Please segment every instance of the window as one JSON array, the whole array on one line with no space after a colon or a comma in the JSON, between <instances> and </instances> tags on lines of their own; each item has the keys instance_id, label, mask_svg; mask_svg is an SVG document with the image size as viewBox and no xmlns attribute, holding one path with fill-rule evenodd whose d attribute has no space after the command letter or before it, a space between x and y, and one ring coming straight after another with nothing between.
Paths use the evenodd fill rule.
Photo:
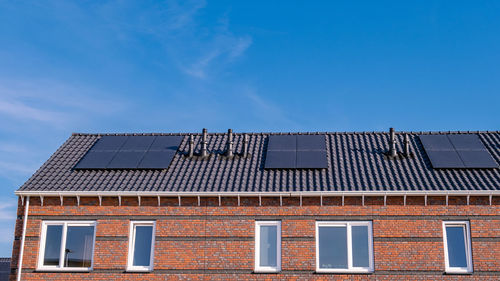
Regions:
<instances>
[{"instance_id":1,"label":"window","mask_svg":"<svg viewBox=\"0 0 500 281\"><path fill-rule=\"evenodd\" d=\"M92 269L94 245L95 239L95 222L78 222L74 221L62 222L55 222L43 222L42 227L41 245L38 263L38 270L57 270L80 271L88 271Z\"/></svg>"},{"instance_id":2,"label":"window","mask_svg":"<svg viewBox=\"0 0 500 281\"><path fill-rule=\"evenodd\" d=\"M371 222L334 222L318 221L316 224L316 272L353 272L364 273L373 272L373 254L372 231L372 226Z\"/></svg>"},{"instance_id":3,"label":"window","mask_svg":"<svg viewBox=\"0 0 500 281\"><path fill-rule=\"evenodd\" d=\"M256 221L255 238L255 272L279 272L281 269L281 221Z\"/></svg>"},{"instance_id":4,"label":"window","mask_svg":"<svg viewBox=\"0 0 500 281\"><path fill-rule=\"evenodd\" d=\"M455 222L450 221L446 222L443 222L443 233L446 273L468 273L472 272L471 242L470 241L469 223L464 221L460 222Z\"/></svg>"},{"instance_id":5,"label":"window","mask_svg":"<svg viewBox=\"0 0 500 281\"><path fill-rule=\"evenodd\" d=\"M127 271L152 271L153 269L154 248L155 238L155 221L137 221L135 222L131 222L130 226L128 259L127 266Z\"/></svg>"}]
</instances>

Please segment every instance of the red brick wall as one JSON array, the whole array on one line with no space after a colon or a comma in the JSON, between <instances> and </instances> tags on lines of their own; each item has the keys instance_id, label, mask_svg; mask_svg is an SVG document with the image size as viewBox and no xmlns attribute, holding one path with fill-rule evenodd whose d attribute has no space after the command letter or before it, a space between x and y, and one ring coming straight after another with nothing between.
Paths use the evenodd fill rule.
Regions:
<instances>
[{"instance_id":1,"label":"red brick wall","mask_svg":"<svg viewBox=\"0 0 500 281\"><path fill-rule=\"evenodd\" d=\"M97 198L82 198L78 207L76 198L65 198L63 207L58 198L45 198L43 207L39 198L31 198L23 262L23 280L312 280L500 280L500 197L494 197L491 205L483 198L471 198L469 206L463 198L453 198L446 207L446 201L439 197L429 198L425 207L423 197L407 198L407 206L403 205L403 197L388 198L386 207L382 197L366 197L364 207L360 198L346 198L343 207L341 198L324 198L322 207L319 198L303 198L301 207L299 198L283 198L283 207L278 198L263 198L261 207L258 198L241 198L239 207L235 198L222 198L221 207L217 198L201 198L200 207L196 197L182 198L182 205L178 206L178 198L161 198L161 207L155 198L142 198L140 207L137 198L122 198L122 206L118 206L118 198L104 197L101 207ZM315 223L317 219L349 221L360 220L373 222L375 273L350 275L315 274ZM91 273L36 273L41 221L60 219L97 220L94 269ZM474 273L469 275L444 275L444 257L442 237L442 220L470 220ZM274 219L282 221L282 274L253 274L254 260L254 222L260 219ZM136 219L157 220L154 269L152 273L125 273L128 245L129 222ZM18 211L12 265L14 272L17 267L24 206L20 205Z\"/></svg>"}]
</instances>

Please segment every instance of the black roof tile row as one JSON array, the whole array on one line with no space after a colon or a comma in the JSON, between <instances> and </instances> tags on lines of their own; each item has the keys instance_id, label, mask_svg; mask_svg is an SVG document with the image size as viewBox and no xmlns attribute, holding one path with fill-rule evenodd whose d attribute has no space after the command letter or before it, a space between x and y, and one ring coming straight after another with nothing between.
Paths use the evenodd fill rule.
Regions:
<instances>
[{"instance_id":1,"label":"black roof tile row","mask_svg":"<svg viewBox=\"0 0 500 281\"><path fill-rule=\"evenodd\" d=\"M182 154L188 151L190 134L115 134L119 135L180 135L184 137L178 151L167 170L72 170L76 164L102 135L96 134L73 134L19 190L43 192L82 191L186 192L253 192L368 191L500 191L500 169L433 169L418 136L422 134L461 134L472 133L477 134L496 162L500 164L500 132L409 132L412 153L413 157L408 158L388 159L385 155L389 147L389 134L383 132L307 133L285 133L287 134L326 134L328 169L304 169L274 170L264 169L267 141L269 135L284 133L249 133L249 157L228 159L220 155L226 147L227 135L222 133L208 134L208 150L217 153L204 160L187 158ZM235 152L242 152L244 134L234 134ZM404 133L397 133L397 151L403 152ZM194 134L196 150L200 149L201 134Z\"/></svg>"}]
</instances>

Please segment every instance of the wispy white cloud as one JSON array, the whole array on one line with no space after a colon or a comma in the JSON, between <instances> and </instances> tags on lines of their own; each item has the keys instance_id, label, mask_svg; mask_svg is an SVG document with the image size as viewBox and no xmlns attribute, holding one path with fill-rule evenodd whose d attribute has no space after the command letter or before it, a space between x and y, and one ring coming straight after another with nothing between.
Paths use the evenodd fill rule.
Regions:
<instances>
[{"instance_id":1,"label":"wispy white cloud","mask_svg":"<svg viewBox=\"0 0 500 281\"><path fill-rule=\"evenodd\" d=\"M0 201L0 220L11 220L15 219L16 210L17 204L16 206L15 200L9 201L2 201L4 200Z\"/></svg>"},{"instance_id":2,"label":"wispy white cloud","mask_svg":"<svg viewBox=\"0 0 500 281\"><path fill-rule=\"evenodd\" d=\"M261 120L261 125L272 129L295 128L297 129L300 128L300 124L293 120L290 115L280 107L272 102L266 99L260 95L254 90L250 88L246 88L244 91L244 95L249 102L248 111L252 112L255 118Z\"/></svg>"},{"instance_id":3,"label":"wispy white cloud","mask_svg":"<svg viewBox=\"0 0 500 281\"><path fill-rule=\"evenodd\" d=\"M61 113L48 110L39 109L34 107L18 101L14 101L0 100L0 114L6 115L18 119L26 119L45 122L51 122L58 123L65 119L65 115Z\"/></svg>"},{"instance_id":4,"label":"wispy white cloud","mask_svg":"<svg viewBox=\"0 0 500 281\"><path fill-rule=\"evenodd\" d=\"M165 10L168 22L166 27L171 30L177 30L185 28L190 25L194 24L194 17L198 11L206 6L206 0L195 0L193 1L185 1L179 2L175 1L165 2L167 5Z\"/></svg>"},{"instance_id":5,"label":"wispy white cloud","mask_svg":"<svg viewBox=\"0 0 500 281\"><path fill-rule=\"evenodd\" d=\"M15 199L7 201L8 200L0 200L0 243L5 243L5 247L11 247L14 236L13 236L15 220L16 216L16 207L17 207Z\"/></svg>"}]
</instances>

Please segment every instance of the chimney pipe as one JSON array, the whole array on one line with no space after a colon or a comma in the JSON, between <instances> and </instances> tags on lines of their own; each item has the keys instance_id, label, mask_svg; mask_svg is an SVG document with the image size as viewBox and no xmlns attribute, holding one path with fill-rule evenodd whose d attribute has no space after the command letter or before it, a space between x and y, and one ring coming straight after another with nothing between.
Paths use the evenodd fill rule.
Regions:
<instances>
[{"instance_id":1,"label":"chimney pipe","mask_svg":"<svg viewBox=\"0 0 500 281\"><path fill-rule=\"evenodd\" d=\"M397 155L396 147L395 132L394 128L390 128L390 157L396 157Z\"/></svg>"},{"instance_id":2,"label":"chimney pipe","mask_svg":"<svg viewBox=\"0 0 500 281\"><path fill-rule=\"evenodd\" d=\"M194 139L193 135L190 135L189 142L189 157L193 157L194 153Z\"/></svg>"},{"instance_id":3,"label":"chimney pipe","mask_svg":"<svg viewBox=\"0 0 500 281\"><path fill-rule=\"evenodd\" d=\"M208 156L207 147L207 129L205 128L203 128L202 143L201 153L201 157L206 157Z\"/></svg>"},{"instance_id":4,"label":"chimney pipe","mask_svg":"<svg viewBox=\"0 0 500 281\"><path fill-rule=\"evenodd\" d=\"M233 134L232 129L228 129L228 138L227 145L226 156L231 157L233 157Z\"/></svg>"},{"instance_id":5,"label":"chimney pipe","mask_svg":"<svg viewBox=\"0 0 500 281\"><path fill-rule=\"evenodd\" d=\"M243 157L247 157L248 153L248 142L249 144L248 135L246 134L244 135L243 150Z\"/></svg>"},{"instance_id":6,"label":"chimney pipe","mask_svg":"<svg viewBox=\"0 0 500 281\"><path fill-rule=\"evenodd\" d=\"M409 134L405 134L404 149L405 156L408 157L410 156L410 145Z\"/></svg>"}]
</instances>

